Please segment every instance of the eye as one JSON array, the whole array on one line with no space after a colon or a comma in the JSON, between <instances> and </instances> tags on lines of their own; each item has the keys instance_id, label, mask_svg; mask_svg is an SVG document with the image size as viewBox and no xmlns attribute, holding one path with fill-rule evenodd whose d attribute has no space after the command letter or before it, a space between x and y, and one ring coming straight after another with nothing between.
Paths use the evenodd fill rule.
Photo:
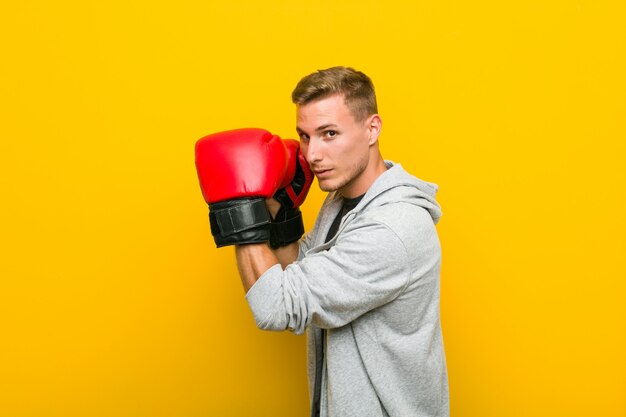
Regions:
<instances>
[{"instance_id":1,"label":"eye","mask_svg":"<svg viewBox=\"0 0 626 417\"><path fill-rule=\"evenodd\" d=\"M337 132L333 130L329 130L324 132L327 137L335 137L337 134Z\"/></svg>"},{"instance_id":2,"label":"eye","mask_svg":"<svg viewBox=\"0 0 626 417\"><path fill-rule=\"evenodd\" d=\"M308 142L309 140L309 136L304 133L302 133L299 135L300 141L304 142Z\"/></svg>"}]
</instances>

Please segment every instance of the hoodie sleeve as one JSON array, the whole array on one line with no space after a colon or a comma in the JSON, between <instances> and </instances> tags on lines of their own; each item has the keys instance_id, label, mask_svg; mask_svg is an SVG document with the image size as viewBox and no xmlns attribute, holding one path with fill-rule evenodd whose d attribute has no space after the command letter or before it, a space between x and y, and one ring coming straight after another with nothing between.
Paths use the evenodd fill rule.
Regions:
<instances>
[{"instance_id":1,"label":"hoodie sleeve","mask_svg":"<svg viewBox=\"0 0 626 417\"><path fill-rule=\"evenodd\" d=\"M363 220L352 226L348 226L340 233L335 244L329 250L310 254L282 270L280 265L275 265L264 273L248 292L246 296L258 327L265 330L290 330L297 334L302 334L310 323L322 328L334 328L343 326L367 312L392 300L400 294L409 282L410 269L407 251L400 238L385 224L372 220Z\"/></svg>"}]
</instances>

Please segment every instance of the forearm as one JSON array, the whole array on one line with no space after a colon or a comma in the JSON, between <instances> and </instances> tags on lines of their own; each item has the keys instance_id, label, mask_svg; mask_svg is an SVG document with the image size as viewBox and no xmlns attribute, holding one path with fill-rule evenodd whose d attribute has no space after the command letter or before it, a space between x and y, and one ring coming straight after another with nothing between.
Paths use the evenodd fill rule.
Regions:
<instances>
[{"instance_id":1,"label":"forearm","mask_svg":"<svg viewBox=\"0 0 626 417\"><path fill-rule=\"evenodd\" d=\"M299 242L297 241L286 246L273 250L274 253L278 260L281 265L282 269L284 269L290 264L296 261L298 257L299 251Z\"/></svg>"},{"instance_id":2,"label":"forearm","mask_svg":"<svg viewBox=\"0 0 626 417\"><path fill-rule=\"evenodd\" d=\"M236 246L236 257L237 265L244 289L246 294L263 273L273 266L279 263L278 259L268 245L264 243L262 244L249 244Z\"/></svg>"},{"instance_id":3,"label":"forearm","mask_svg":"<svg viewBox=\"0 0 626 417\"><path fill-rule=\"evenodd\" d=\"M280 263L283 270L288 265L297 259L299 248L298 241L283 247L272 251L267 244L258 244L236 245L236 258L239 272L246 294L263 273L273 266Z\"/></svg>"}]
</instances>

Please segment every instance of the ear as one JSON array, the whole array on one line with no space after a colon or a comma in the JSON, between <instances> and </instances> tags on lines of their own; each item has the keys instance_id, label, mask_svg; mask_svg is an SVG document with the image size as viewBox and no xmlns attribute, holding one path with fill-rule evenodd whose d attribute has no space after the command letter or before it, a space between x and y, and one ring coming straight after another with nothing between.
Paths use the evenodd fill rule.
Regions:
<instances>
[{"instance_id":1,"label":"ear","mask_svg":"<svg viewBox=\"0 0 626 417\"><path fill-rule=\"evenodd\" d=\"M378 114L373 114L366 119L366 123L369 136L369 146L374 145L378 140L378 138L381 132L382 126L382 120Z\"/></svg>"}]
</instances>

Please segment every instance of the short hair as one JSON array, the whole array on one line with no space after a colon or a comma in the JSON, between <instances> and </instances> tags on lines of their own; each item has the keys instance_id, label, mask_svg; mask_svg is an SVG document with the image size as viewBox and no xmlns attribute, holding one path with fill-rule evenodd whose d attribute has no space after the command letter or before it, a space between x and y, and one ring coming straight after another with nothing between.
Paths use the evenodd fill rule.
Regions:
<instances>
[{"instance_id":1,"label":"short hair","mask_svg":"<svg viewBox=\"0 0 626 417\"><path fill-rule=\"evenodd\" d=\"M292 102L297 105L302 105L337 94L343 95L345 104L351 111L356 121L363 121L370 115L378 113L374 86L370 78L364 73L345 66L338 66L320 70L303 77L292 92Z\"/></svg>"}]
</instances>

